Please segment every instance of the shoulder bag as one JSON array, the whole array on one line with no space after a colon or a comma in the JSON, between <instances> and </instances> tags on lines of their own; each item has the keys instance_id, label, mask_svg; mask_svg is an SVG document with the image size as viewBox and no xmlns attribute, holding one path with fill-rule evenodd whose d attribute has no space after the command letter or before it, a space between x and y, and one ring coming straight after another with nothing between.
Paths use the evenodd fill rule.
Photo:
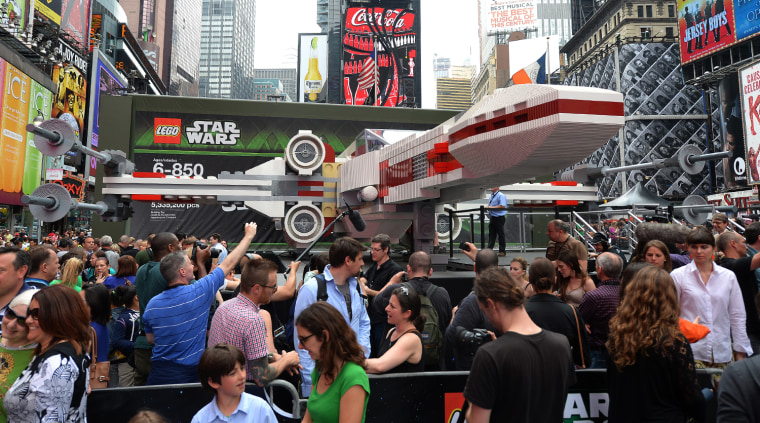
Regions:
<instances>
[{"instance_id":1,"label":"shoulder bag","mask_svg":"<svg viewBox=\"0 0 760 423\"><path fill-rule=\"evenodd\" d=\"M583 343L582 341L580 329L579 322L576 310L573 306L568 304L571 308L573 312L575 318L576 326L578 337L578 343L580 350L581 364L580 368L585 369L586 367L583 349L582 345Z\"/></svg>"},{"instance_id":2,"label":"shoulder bag","mask_svg":"<svg viewBox=\"0 0 760 423\"><path fill-rule=\"evenodd\" d=\"M90 331L92 335L91 347L90 349L92 360L90 366L90 389L100 389L107 388L110 378L109 374L110 368L110 361L97 362L97 333L91 326Z\"/></svg>"}]
</instances>

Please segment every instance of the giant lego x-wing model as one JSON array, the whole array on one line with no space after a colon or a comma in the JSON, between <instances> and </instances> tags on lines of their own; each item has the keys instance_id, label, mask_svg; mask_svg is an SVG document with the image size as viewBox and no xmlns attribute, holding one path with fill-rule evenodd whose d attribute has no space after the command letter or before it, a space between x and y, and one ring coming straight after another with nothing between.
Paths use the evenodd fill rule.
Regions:
<instances>
[{"instance_id":1,"label":"giant lego x-wing model","mask_svg":"<svg viewBox=\"0 0 760 423\"><path fill-rule=\"evenodd\" d=\"M106 171L103 192L106 201L98 209L105 218L118 219L129 215L124 209L132 201L175 201L243 203L280 223L288 236L300 244L307 244L319 236L326 224L338 215L343 204L358 208L368 227L361 233L346 225L340 230L364 240L378 233L388 233L395 241L414 222L415 238L433 240L436 205L480 198L484 188L527 180L579 162L605 143L624 123L623 98L620 93L594 88L539 85L519 85L498 90L461 114L420 135L414 135L376 151L361 149L350 158L325 162L326 150L321 140L309 131L302 131L291 139L282 158L275 159L243 172L221 174L217 177L186 179L151 173ZM69 147L88 151L70 141L64 126L43 123L34 140L37 146L58 134L56 151ZM36 207L50 211L78 207L61 201L46 193L48 200ZM118 162L119 155L112 152L108 158L111 167ZM39 202L36 193L28 202Z\"/></svg>"}]
</instances>

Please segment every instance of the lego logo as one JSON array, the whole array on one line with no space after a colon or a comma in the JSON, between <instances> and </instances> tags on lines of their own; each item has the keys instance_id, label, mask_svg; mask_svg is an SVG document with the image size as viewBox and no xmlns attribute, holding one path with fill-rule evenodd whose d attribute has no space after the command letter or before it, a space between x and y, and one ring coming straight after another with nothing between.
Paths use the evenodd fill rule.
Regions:
<instances>
[{"instance_id":1,"label":"lego logo","mask_svg":"<svg viewBox=\"0 0 760 423\"><path fill-rule=\"evenodd\" d=\"M181 139L182 139L180 127L181 127L181 119L171 118L154 118L154 143L163 144L181 144Z\"/></svg>"},{"instance_id":2,"label":"lego logo","mask_svg":"<svg viewBox=\"0 0 760 423\"><path fill-rule=\"evenodd\" d=\"M158 136L176 136L179 134L180 128L177 126L167 126L164 125L156 127L155 131L155 135Z\"/></svg>"}]
</instances>

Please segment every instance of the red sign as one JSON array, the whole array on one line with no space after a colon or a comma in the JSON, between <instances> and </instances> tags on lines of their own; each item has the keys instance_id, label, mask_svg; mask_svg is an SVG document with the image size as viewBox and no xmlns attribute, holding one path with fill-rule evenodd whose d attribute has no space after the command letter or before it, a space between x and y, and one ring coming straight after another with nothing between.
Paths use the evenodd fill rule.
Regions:
<instances>
[{"instance_id":1,"label":"red sign","mask_svg":"<svg viewBox=\"0 0 760 423\"><path fill-rule=\"evenodd\" d=\"M68 191L72 198L74 198L81 202L84 198L85 188L85 183L84 179L78 176L74 175L69 171L67 171L61 180L54 180L50 182L61 185Z\"/></svg>"},{"instance_id":2,"label":"red sign","mask_svg":"<svg viewBox=\"0 0 760 423\"><path fill-rule=\"evenodd\" d=\"M736 34L734 18L734 10L733 0L719 0L712 2L706 2L690 0L678 0L680 45L682 64L698 58L707 55L734 43L736 39Z\"/></svg>"},{"instance_id":3,"label":"red sign","mask_svg":"<svg viewBox=\"0 0 760 423\"><path fill-rule=\"evenodd\" d=\"M390 33L398 33L412 30L415 16L414 13L406 13L409 11L402 9L368 8L350 8L347 10L345 31L362 32L372 32L369 26L379 26L381 30Z\"/></svg>"},{"instance_id":4,"label":"red sign","mask_svg":"<svg viewBox=\"0 0 760 423\"><path fill-rule=\"evenodd\" d=\"M171 118L154 118L154 143L159 144L181 144L181 132L180 128L181 124L181 119Z\"/></svg>"}]
</instances>

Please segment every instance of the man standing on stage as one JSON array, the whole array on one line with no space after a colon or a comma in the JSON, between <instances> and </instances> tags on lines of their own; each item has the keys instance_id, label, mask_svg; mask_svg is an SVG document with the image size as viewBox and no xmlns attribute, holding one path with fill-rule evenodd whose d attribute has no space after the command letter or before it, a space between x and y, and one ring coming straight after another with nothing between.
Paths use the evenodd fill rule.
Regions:
<instances>
[{"instance_id":1,"label":"man standing on stage","mask_svg":"<svg viewBox=\"0 0 760 423\"><path fill-rule=\"evenodd\" d=\"M499 187L494 187L490 189L492 193L487 207L490 220L489 225L489 241L488 248L493 249L495 245L497 234L499 242L499 256L506 256L506 244L504 228L505 221L505 217L507 213L507 200L505 195L501 193Z\"/></svg>"}]
</instances>

